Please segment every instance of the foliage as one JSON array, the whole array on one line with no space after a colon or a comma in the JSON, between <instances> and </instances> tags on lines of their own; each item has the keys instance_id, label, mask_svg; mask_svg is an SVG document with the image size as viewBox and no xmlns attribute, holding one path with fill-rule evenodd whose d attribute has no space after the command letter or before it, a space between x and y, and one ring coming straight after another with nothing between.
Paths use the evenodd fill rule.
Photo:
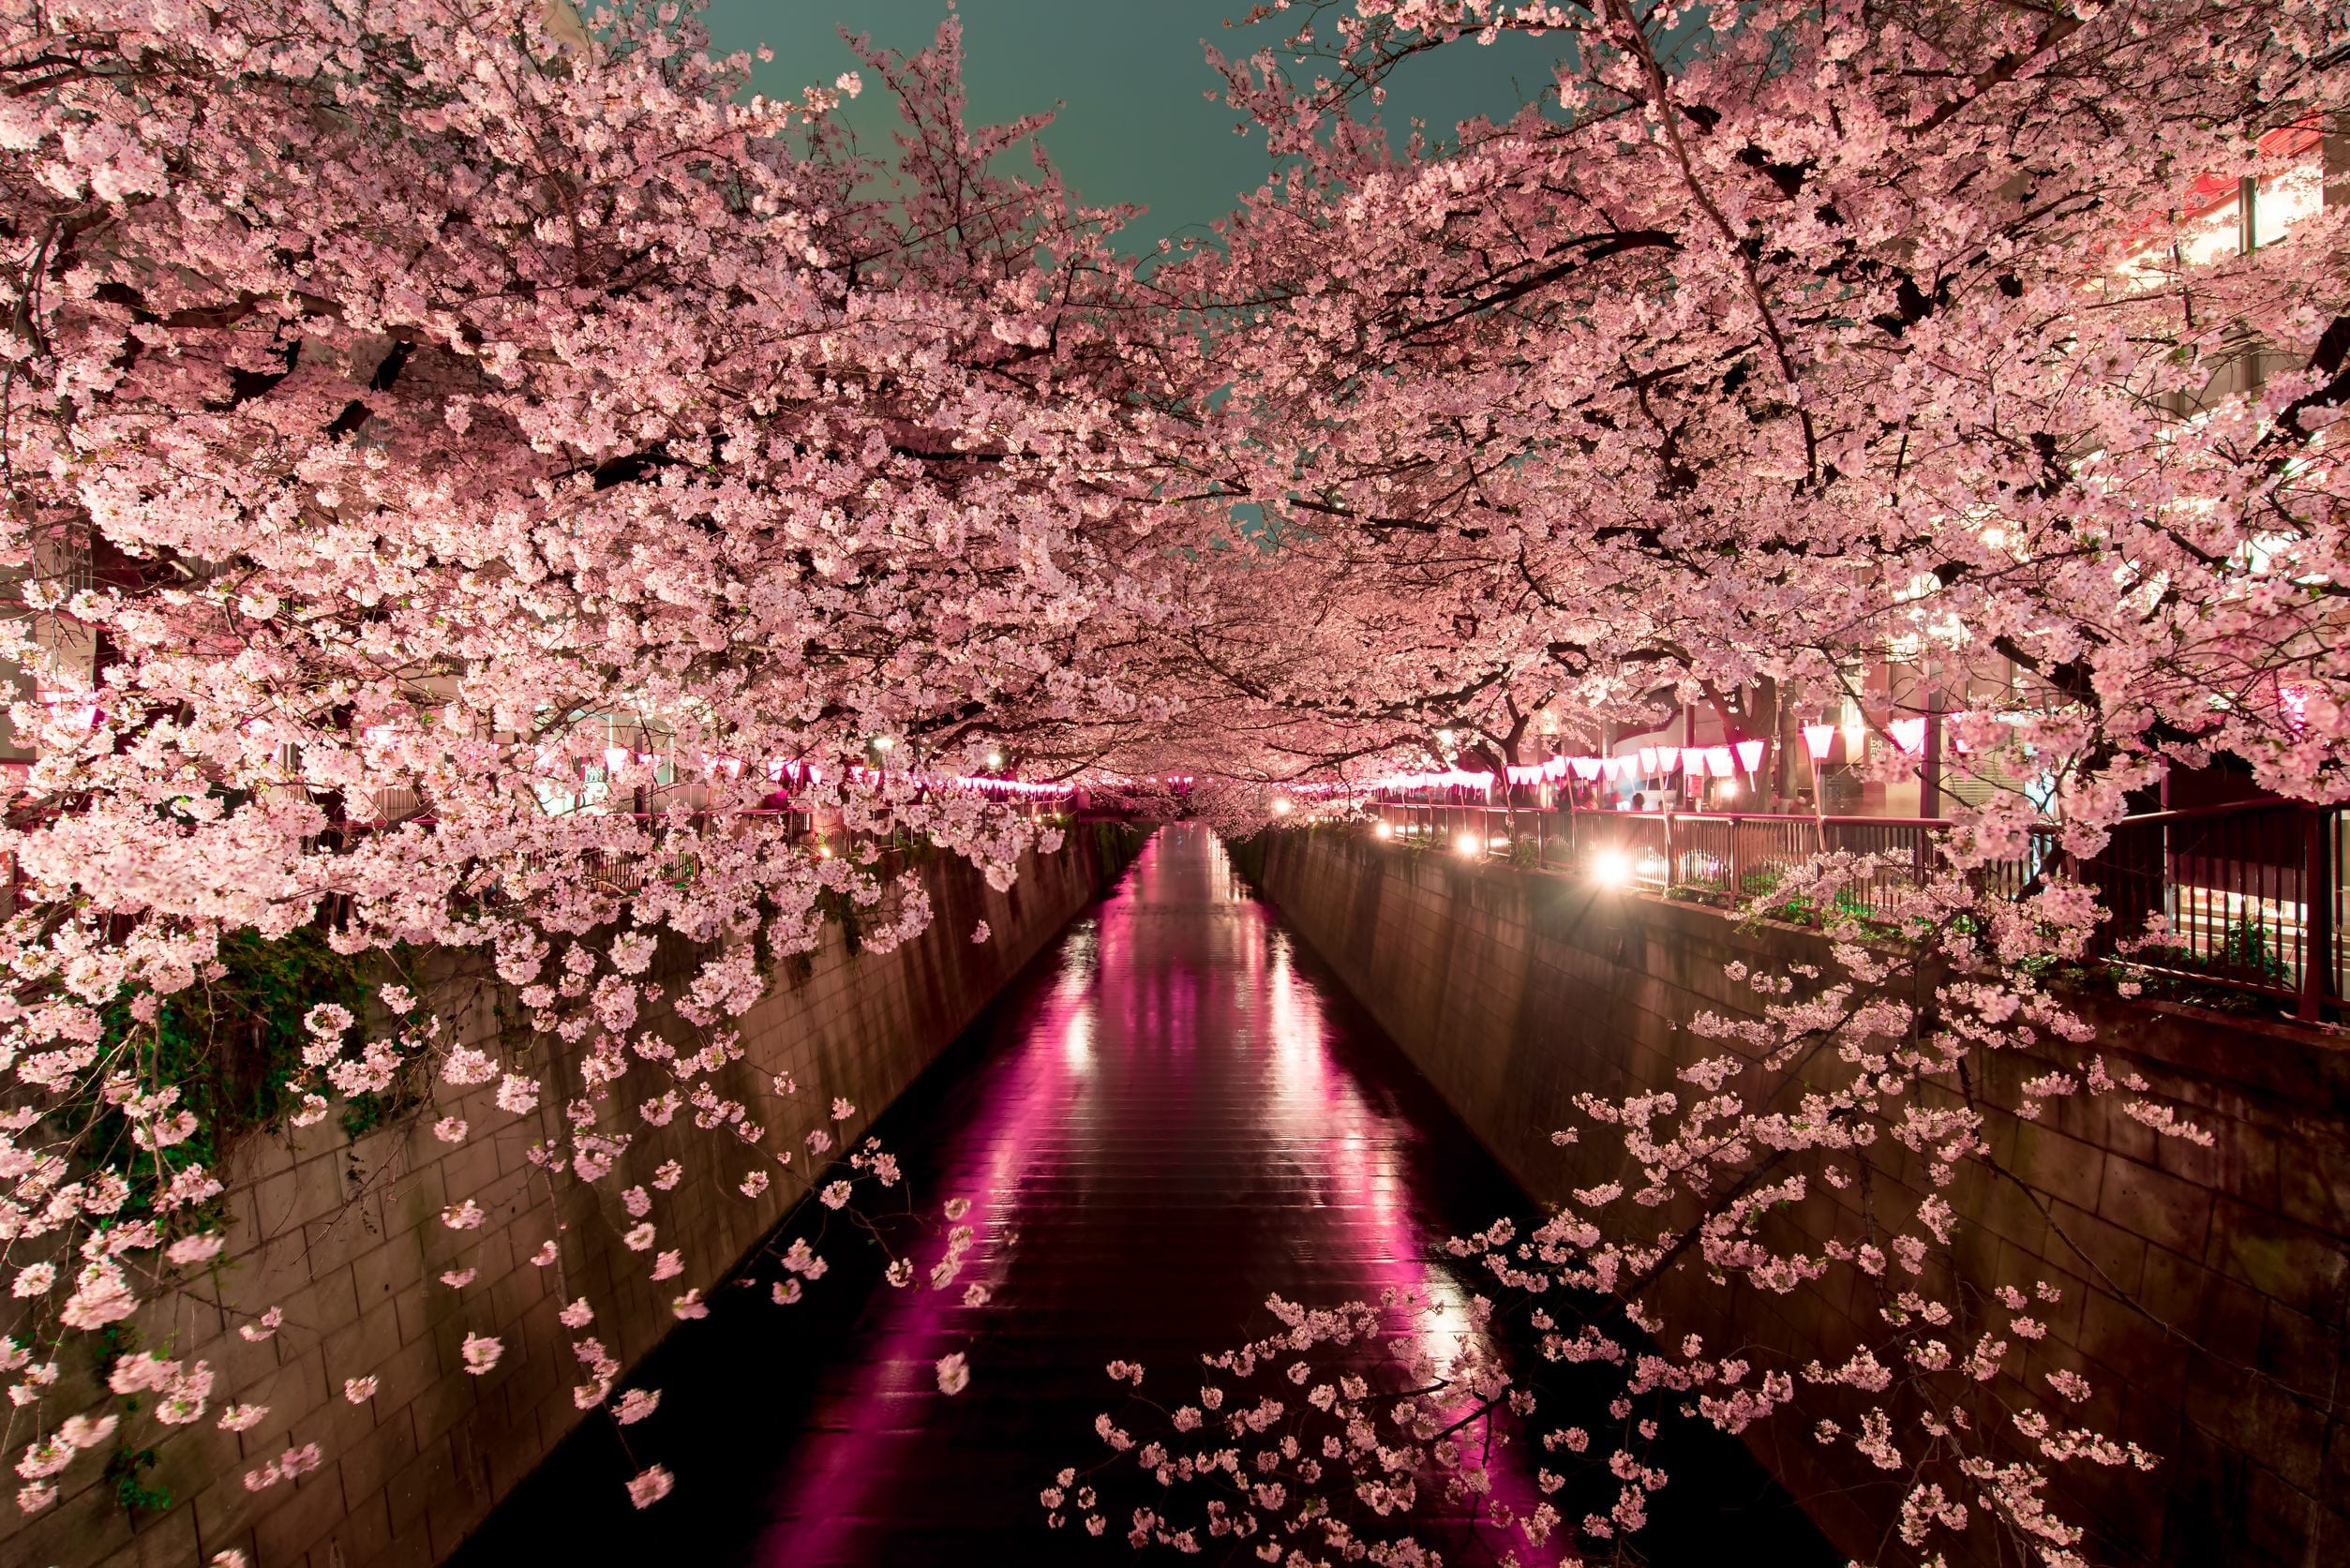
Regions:
<instances>
[{"instance_id":1,"label":"foliage","mask_svg":"<svg viewBox=\"0 0 2350 1568\"><path fill-rule=\"evenodd\" d=\"M334 1003L364 1012L367 975L383 963L375 956L337 952L322 927L310 925L271 939L247 930L223 934L209 970L188 988L160 999L143 1050L151 1053L155 1080L175 1086L200 1126L187 1139L160 1151L157 1167L133 1177L134 1194L125 1213L151 1213L156 1184L193 1162L218 1170L241 1136L277 1121L299 1101L289 1087L301 1071L305 1015L318 1003ZM122 1053L139 1029L127 997L106 1009L102 1053ZM345 1115L382 1120L377 1096L354 1098ZM112 1142L128 1131L118 1110L97 1125L100 1140Z\"/></svg>"},{"instance_id":2,"label":"foliage","mask_svg":"<svg viewBox=\"0 0 2350 1568\"><path fill-rule=\"evenodd\" d=\"M116 1503L135 1520L140 1513L159 1514L171 1508L173 1500L167 1490L148 1486L142 1478L142 1471L152 1470L157 1460L157 1451L151 1447L134 1450L125 1445L111 1455L101 1479L112 1485Z\"/></svg>"}]
</instances>

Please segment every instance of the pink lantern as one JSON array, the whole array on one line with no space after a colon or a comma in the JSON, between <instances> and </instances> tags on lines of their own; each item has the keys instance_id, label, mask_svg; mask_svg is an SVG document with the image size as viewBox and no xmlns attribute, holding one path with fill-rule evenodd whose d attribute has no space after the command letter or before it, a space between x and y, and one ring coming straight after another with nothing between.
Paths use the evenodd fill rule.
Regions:
<instances>
[{"instance_id":1,"label":"pink lantern","mask_svg":"<svg viewBox=\"0 0 2350 1568\"><path fill-rule=\"evenodd\" d=\"M1677 747L1666 746L1656 748L1657 769L1662 775L1670 775L1680 764L1681 749Z\"/></svg>"},{"instance_id":2,"label":"pink lantern","mask_svg":"<svg viewBox=\"0 0 2350 1568\"><path fill-rule=\"evenodd\" d=\"M1734 777L1737 770L1730 746L1723 745L1710 748L1706 751L1705 759L1707 769L1713 777L1727 779Z\"/></svg>"},{"instance_id":3,"label":"pink lantern","mask_svg":"<svg viewBox=\"0 0 2350 1568\"><path fill-rule=\"evenodd\" d=\"M1596 779L1601 771L1601 758L1585 756L1572 759L1572 767L1577 776L1587 783Z\"/></svg>"},{"instance_id":4,"label":"pink lantern","mask_svg":"<svg viewBox=\"0 0 2350 1568\"><path fill-rule=\"evenodd\" d=\"M631 761L633 754L629 749L617 746L607 746L602 753L607 775L618 772Z\"/></svg>"},{"instance_id":5,"label":"pink lantern","mask_svg":"<svg viewBox=\"0 0 2350 1568\"><path fill-rule=\"evenodd\" d=\"M1890 736L1904 753L1912 756L1920 754L1923 747L1926 721L1922 717L1891 721L1886 727Z\"/></svg>"},{"instance_id":6,"label":"pink lantern","mask_svg":"<svg viewBox=\"0 0 2350 1568\"><path fill-rule=\"evenodd\" d=\"M1823 763L1828 756L1836 732L1836 726L1827 724L1814 724L1803 725L1803 734L1811 761L1815 764Z\"/></svg>"},{"instance_id":7,"label":"pink lantern","mask_svg":"<svg viewBox=\"0 0 2350 1568\"><path fill-rule=\"evenodd\" d=\"M1640 775L1643 778L1654 776L1657 772L1658 761L1658 753L1654 747L1642 747L1638 753Z\"/></svg>"},{"instance_id":8,"label":"pink lantern","mask_svg":"<svg viewBox=\"0 0 2350 1568\"><path fill-rule=\"evenodd\" d=\"M1735 748L1744 771L1751 777L1757 773L1766 750L1766 742L1759 739L1746 739L1737 742Z\"/></svg>"}]
</instances>

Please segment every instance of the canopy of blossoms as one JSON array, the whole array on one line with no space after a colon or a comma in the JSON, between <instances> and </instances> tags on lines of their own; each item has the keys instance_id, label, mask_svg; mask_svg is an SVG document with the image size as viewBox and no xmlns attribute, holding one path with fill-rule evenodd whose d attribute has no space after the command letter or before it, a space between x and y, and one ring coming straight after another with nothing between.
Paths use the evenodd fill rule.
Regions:
<instances>
[{"instance_id":1,"label":"canopy of blossoms","mask_svg":"<svg viewBox=\"0 0 2350 1568\"><path fill-rule=\"evenodd\" d=\"M1219 67L1278 171L1206 243L1122 254L1123 212L1080 207L1043 164L1009 173L1036 125L965 126L953 22L930 51L768 100L674 3L575 10L563 0L63 0L0 12L0 441L19 734L39 754L7 817L16 905L0 941L0 1179L20 1508L42 1510L124 1420L192 1424L214 1396L209 1370L149 1354L91 1380L93 1337L202 1276L217 1251L230 1135L181 1102L158 1023L250 945L312 941L367 977L365 998L315 1007L276 1087L297 1124L431 1076L578 1109L543 1162L580 1183L636 1181L596 1117L677 1090L626 1054L659 950L689 965L667 1006L724 1060L726 1026L843 906L884 947L928 918L876 840L918 833L1007 881L1068 784L1183 777L1186 794L1115 784L1241 830L1338 784L1527 766L1537 722L1577 747L1687 703L1830 708L1890 649L1954 680L1996 659L2008 675L1956 727L1985 779L2038 778L1961 815L1897 958L1847 942L1834 975L1756 977L1765 1022L1731 1024L1691 1104L1593 1104L1640 1173L1644 1221L1581 1212L1462 1244L1512 1289L1612 1296L1631 1327L1561 1350L1678 1392L1730 1430L1800 1399L1789 1369L1750 1382L1699 1347L1641 1358L1645 1285L1686 1254L1787 1290L1887 1258L1843 1239L1791 1252L1757 1217L1845 1180L1880 1127L1950 1172L1982 1152L1977 1113L1902 1101L1977 1051L2082 1030L2029 977L2099 918L2091 893L2050 878L2001 901L1964 875L2048 824L2088 852L2157 769L2234 754L2288 798L2346 799L2343 403L2350 394L2350 205L2321 201L2320 142L2350 107L2350 11L2333 1L1750 6L1709 23L1662 4L1387 0L1297 5L1285 46ZM2078 1538L2043 1504L2047 1466L2133 1456L2028 1410L2027 1456L1950 1436L2000 1356L1981 1343L1903 1342L1945 1472L1920 1475L1900 1537L1918 1550L1979 1510L2054 1561ZM1378 120L1390 73L1512 29L1554 36L1558 75L1514 120L1400 139ZM443 992L502 987L568 1068L499 1060L440 1028ZM1903 1465L1881 1365L1813 1369L1876 1464ZM871 76L903 106L895 148L869 157L831 117ZM2243 189L2291 221L2215 246L2202 214ZM1295 1349L1343 1343L1385 1304L1294 1318ZM1483 1417L1531 1412L1474 1366L1448 1393ZM1637 1529L1645 1460L1623 1447L1624 1502L1585 1535ZM1950 1206L1931 1198L1890 1245L1947 1247ZM1333 1381L1310 1405L1348 1430L1371 1396ZM1322 1553L1273 1500L1246 1529ZM1822 900L1867 867L1822 861ZM2086 1062L2073 1088L2131 1093ZM844 1180L895 1180L871 1153Z\"/></svg>"}]
</instances>

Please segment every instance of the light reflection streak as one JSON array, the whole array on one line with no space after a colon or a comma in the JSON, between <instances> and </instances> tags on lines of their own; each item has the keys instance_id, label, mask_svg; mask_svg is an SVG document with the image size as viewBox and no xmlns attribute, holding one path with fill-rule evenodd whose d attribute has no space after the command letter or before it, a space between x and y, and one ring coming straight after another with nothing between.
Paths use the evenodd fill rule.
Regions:
<instances>
[{"instance_id":1,"label":"light reflection streak","mask_svg":"<svg viewBox=\"0 0 2350 1568\"><path fill-rule=\"evenodd\" d=\"M1269 1277L1285 1295L1321 1307L1393 1292L1425 1300L1408 1333L1434 1364L1450 1367L1466 1350L1493 1351L1470 1311L1470 1292L1429 1256L1436 1237L1414 1209L1410 1160L1422 1137L1404 1115L1381 1106L1340 1057L1328 997L1301 968L1291 938L1236 880L1220 844L1204 829L1163 829L1115 892L1063 939L1057 972L1016 1021L1017 1034L964 1124L945 1135L963 1149L941 1156L945 1168L965 1172L957 1190L921 1194L926 1213L951 1195L968 1197L979 1239L960 1277L941 1292L926 1281L944 1237L922 1242L913 1287L877 1292L876 1342L851 1374L844 1421L803 1438L757 1561L777 1565L853 1561L859 1530L891 1509L877 1479L903 1475L923 1420L939 1408L932 1365L951 1350L970 1353L975 1382L960 1401L982 1402L994 1395L988 1330L1020 1310L1024 1283L1049 1290L1070 1264L1011 1236L1071 1223L1070 1199L1132 1180L1117 1157L1121 1141L1164 1139L1177 1127L1248 1152L1249 1179L1284 1195L1244 1223L1275 1227L1255 1254L1233 1250L1242 1238L1220 1238L1198 1267L1231 1268L1229 1258L1260 1257L1302 1278ZM1260 1312L1249 1321L1198 1321L1193 1352L1221 1349L1263 1331ZM1205 1078L1236 1073L1258 1087L1233 1111L1206 1096ZM1530 1477L1495 1466L1496 1494L1522 1513L1535 1501ZM1164 1098L1139 1121L1117 1087L1144 1078ZM1189 1190L1152 1195L1152 1212L1180 1225ZM962 1291L978 1280L1006 1299L979 1312L962 1306ZM1198 1116L1254 1116L1250 1125L1200 1127ZM1229 1201L1222 1188L1205 1187L1203 1205ZM1070 1432L1072 1457L1089 1435Z\"/></svg>"}]
</instances>

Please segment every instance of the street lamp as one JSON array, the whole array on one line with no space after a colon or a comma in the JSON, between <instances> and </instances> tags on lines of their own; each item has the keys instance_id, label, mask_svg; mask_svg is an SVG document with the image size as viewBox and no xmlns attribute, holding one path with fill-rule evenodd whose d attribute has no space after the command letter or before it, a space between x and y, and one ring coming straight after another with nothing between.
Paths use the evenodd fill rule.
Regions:
<instances>
[{"instance_id":1,"label":"street lamp","mask_svg":"<svg viewBox=\"0 0 2350 1568\"><path fill-rule=\"evenodd\" d=\"M1824 854L1826 849L1824 832L1824 792L1821 769L1836 734L1836 725L1821 723L1804 725L1802 731L1811 765L1816 827L1820 851Z\"/></svg>"},{"instance_id":2,"label":"street lamp","mask_svg":"<svg viewBox=\"0 0 2350 1568\"><path fill-rule=\"evenodd\" d=\"M1759 769L1766 750L1766 742L1759 739L1743 739L1735 743L1735 750L1747 776L1750 787L1759 788Z\"/></svg>"}]
</instances>

